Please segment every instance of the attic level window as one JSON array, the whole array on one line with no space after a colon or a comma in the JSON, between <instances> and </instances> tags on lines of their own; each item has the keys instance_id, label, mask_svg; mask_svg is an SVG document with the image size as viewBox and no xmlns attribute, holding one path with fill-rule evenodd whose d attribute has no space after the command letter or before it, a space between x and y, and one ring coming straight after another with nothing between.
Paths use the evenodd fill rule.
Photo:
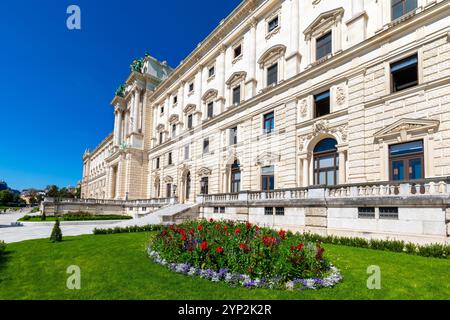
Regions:
<instances>
[{"instance_id":1,"label":"attic level window","mask_svg":"<svg viewBox=\"0 0 450 320\"><path fill-rule=\"evenodd\" d=\"M329 90L314 96L315 112L315 117L317 118L330 114L330 92Z\"/></svg>"},{"instance_id":2,"label":"attic level window","mask_svg":"<svg viewBox=\"0 0 450 320\"><path fill-rule=\"evenodd\" d=\"M241 86L239 85L233 89L233 105L237 105L240 104L241 100Z\"/></svg>"},{"instance_id":3,"label":"attic level window","mask_svg":"<svg viewBox=\"0 0 450 320\"><path fill-rule=\"evenodd\" d=\"M316 60L319 60L331 54L332 52L332 33L331 31L316 40Z\"/></svg>"},{"instance_id":4,"label":"attic level window","mask_svg":"<svg viewBox=\"0 0 450 320\"><path fill-rule=\"evenodd\" d=\"M179 97L175 96L173 98L173 103L175 106L178 102L178 98Z\"/></svg>"},{"instance_id":5,"label":"attic level window","mask_svg":"<svg viewBox=\"0 0 450 320\"><path fill-rule=\"evenodd\" d=\"M209 104L208 102L207 109L207 117L209 118L213 118L214 114L214 104L215 103L211 102Z\"/></svg>"},{"instance_id":6,"label":"attic level window","mask_svg":"<svg viewBox=\"0 0 450 320\"><path fill-rule=\"evenodd\" d=\"M173 124L172 127L172 137L176 137L176 134L177 128L176 124Z\"/></svg>"},{"instance_id":7,"label":"attic level window","mask_svg":"<svg viewBox=\"0 0 450 320\"><path fill-rule=\"evenodd\" d=\"M273 65L267 69L267 86L276 85L278 82L278 64L275 64Z\"/></svg>"},{"instance_id":8,"label":"attic level window","mask_svg":"<svg viewBox=\"0 0 450 320\"><path fill-rule=\"evenodd\" d=\"M163 115L164 113L164 107L161 107L160 110L160 114Z\"/></svg>"},{"instance_id":9,"label":"attic level window","mask_svg":"<svg viewBox=\"0 0 450 320\"><path fill-rule=\"evenodd\" d=\"M417 7L417 0L391 0L391 4L392 20L395 20L412 11L416 9Z\"/></svg>"},{"instance_id":10,"label":"attic level window","mask_svg":"<svg viewBox=\"0 0 450 320\"><path fill-rule=\"evenodd\" d=\"M189 91L190 93L194 91L194 83L190 83L189 86Z\"/></svg>"},{"instance_id":11,"label":"attic level window","mask_svg":"<svg viewBox=\"0 0 450 320\"><path fill-rule=\"evenodd\" d=\"M208 71L208 77L211 78L215 76L215 67L213 66L209 68Z\"/></svg>"},{"instance_id":12,"label":"attic level window","mask_svg":"<svg viewBox=\"0 0 450 320\"><path fill-rule=\"evenodd\" d=\"M163 132L160 132L159 135L159 144L161 144L165 141L162 140L164 140L164 136Z\"/></svg>"},{"instance_id":13,"label":"attic level window","mask_svg":"<svg viewBox=\"0 0 450 320\"><path fill-rule=\"evenodd\" d=\"M193 115L189 115L188 118L188 129L192 129L193 127Z\"/></svg>"},{"instance_id":14,"label":"attic level window","mask_svg":"<svg viewBox=\"0 0 450 320\"><path fill-rule=\"evenodd\" d=\"M392 91L395 92L401 91L418 85L418 58L417 54L414 55L399 61L391 64Z\"/></svg>"},{"instance_id":15,"label":"attic level window","mask_svg":"<svg viewBox=\"0 0 450 320\"><path fill-rule=\"evenodd\" d=\"M242 54L242 45L239 45L235 47L234 50L234 58L237 58L241 56Z\"/></svg>"},{"instance_id":16,"label":"attic level window","mask_svg":"<svg viewBox=\"0 0 450 320\"><path fill-rule=\"evenodd\" d=\"M279 25L279 18L277 15L276 17L269 21L268 24L268 31L269 33L275 30Z\"/></svg>"}]
</instances>

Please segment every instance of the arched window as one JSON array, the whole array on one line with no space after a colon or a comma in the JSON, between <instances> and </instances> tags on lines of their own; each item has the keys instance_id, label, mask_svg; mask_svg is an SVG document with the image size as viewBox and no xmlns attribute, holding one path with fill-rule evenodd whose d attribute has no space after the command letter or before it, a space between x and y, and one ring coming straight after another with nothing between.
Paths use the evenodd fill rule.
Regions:
<instances>
[{"instance_id":1,"label":"arched window","mask_svg":"<svg viewBox=\"0 0 450 320\"><path fill-rule=\"evenodd\" d=\"M231 193L239 193L240 191L241 181L241 177L240 162L237 160L235 160L231 167Z\"/></svg>"},{"instance_id":2,"label":"arched window","mask_svg":"<svg viewBox=\"0 0 450 320\"><path fill-rule=\"evenodd\" d=\"M335 185L339 184L339 156L337 152L337 140L329 138L321 141L317 145L314 150L314 184L319 185Z\"/></svg>"}]
</instances>

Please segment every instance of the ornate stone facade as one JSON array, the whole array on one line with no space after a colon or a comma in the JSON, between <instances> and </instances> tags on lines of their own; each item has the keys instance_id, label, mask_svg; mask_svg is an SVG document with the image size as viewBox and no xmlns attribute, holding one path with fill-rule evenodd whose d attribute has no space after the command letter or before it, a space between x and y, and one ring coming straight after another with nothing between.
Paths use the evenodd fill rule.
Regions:
<instances>
[{"instance_id":1,"label":"ornate stone facade","mask_svg":"<svg viewBox=\"0 0 450 320\"><path fill-rule=\"evenodd\" d=\"M116 116L115 129L111 139L92 153L86 154L82 193L85 198L128 199L170 198L174 193L180 202L195 202L207 180L209 195L234 192L238 178L240 191L261 191L264 186L264 173L270 166L273 171L273 189L280 190L311 187L321 182L316 164L317 146L326 139L335 140L336 151L335 182L341 185L377 183L391 180L390 146L422 140L424 148L423 179L429 179L450 176L450 137L449 62L450 2L435 0L418 0L417 8L398 23L391 23L391 2L387 0L370 1L350 0L340 1L246 0L173 71L163 63L152 61L164 73L133 72L127 82L125 97L115 97L113 104ZM393 92L391 65L411 55L417 55L417 84L405 90ZM330 34L330 51L320 58L320 39ZM328 91L328 112L318 113L318 98ZM98 173L106 184L102 187L95 185ZM107 158L98 155L109 149Z\"/></svg>"}]
</instances>

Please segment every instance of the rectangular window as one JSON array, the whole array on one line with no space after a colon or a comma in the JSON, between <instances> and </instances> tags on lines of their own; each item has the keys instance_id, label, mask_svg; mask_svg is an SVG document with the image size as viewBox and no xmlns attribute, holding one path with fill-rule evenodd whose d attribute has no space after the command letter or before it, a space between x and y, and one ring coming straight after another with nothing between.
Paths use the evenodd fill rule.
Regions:
<instances>
[{"instance_id":1,"label":"rectangular window","mask_svg":"<svg viewBox=\"0 0 450 320\"><path fill-rule=\"evenodd\" d=\"M208 102L207 109L207 118L212 118L214 115L214 102L210 102L209 104Z\"/></svg>"},{"instance_id":2,"label":"rectangular window","mask_svg":"<svg viewBox=\"0 0 450 320\"><path fill-rule=\"evenodd\" d=\"M315 116L316 118L324 116L330 114L330 92L329 90L314 96L315 112Z\"/></svg>"},{"instance_id":3,"label":"rectangular window","mask_svg":"<svg viewBox=\"0 0 450 320\"><path fill-rule=\"evenodd\" d=\"M172 186L171 184L167 184L166 187L166 198L171 198L172 196Z\"/></svg>"},{"instance_id":4,"label":"rectangular window","mask_svg":"<svg viewBox=\"0 0 450 320\"><path fill-rule=\"evenodd\" d=\"M241 100L241 86L239 85L233 89L233 105L237 105L240 104Z\"/></svg>"},{"instance_id":5,"label":"rectangular window","mask_svg":"<svg viewBox=\"0 0 450 320\"><path fill-rule=\"evenodd\" d=\"M234 58L237 58L241 56L242 54L242 45L239 45L235 47L233 53L234 51Z\"/></svg>"},{"instance_id":6,"label":"rectangular window","mask_svg":"<svg viewBox=\"0 0 450 320\"><path fill-rule=\"evenodd\" d=\"M200 184L201 188L201 194L206 195L208 194L209 188L209 181L208 177L203 177L201 180Z\"/></svg>"},{"instance_id":7,"label":"rectangular window","mask_svg":"<svg viewBox=\"0 0 450 320\"><path fill-rule=\"evenodd\" d=\"M316 39L316 60L319 60L331 54L332 52L332 33L331 31L321 37Z\"/></svg>"},{"instance_id":8,"label":"rectangular window","mask_svg":"<svg viewBox=\"0 0 450 320\"><path fill-rule=\"evenodd\" d=\"M283 207L279 207L275 208L275 214L278 216L284 216L285 214L285 208Z\"/></svg>"},{"instance_id":9,"label":"rectangular window","mask_svg":"<svg viewBox=\"0 0 450 320\"><path fill-rule=\"evenodd\" d=\"M189 160L190 156L190 148L188 144L186 147L185 145L185 160Z\"/></svg>"},{"instance_id":10,"label":"rectangular window","mask_svg":"<svg viewBox=\"0 0 450 320\"><path fill-rule=\"evenodd\" d=\"M160 114L163 115L164 115L164 109L163 105L160 109Z\"/></svg>"},{"instance_id":11,"label":"rectangular window","mask_svg":"<svg viewBox=\"0 0 450 320\"><path fill-rule=\"evenodd\" d=\"M209 138L207 138L203 140L203 154L209 153Z\"/></svg>"},{"instance_id":12,"label":"rectangular window","mask_svg":"<svg viewBox=\"0 0 450 320\"><path fill-rule=\"evenodd\" d=\"M230 138L229 136L230 145L236 145L238 143L237 136L237 129L238 131L237 127L235 127L230 129Z\"/></svg>"},{"instance_id":13,"label":"rectangular window","mask_svg":"<svg viewBox=\"0 0 450 320\"><path fill-rule=\"evenodd\" d=\"M215 76L215 67L213 66L208 69L208 74L209 78L213 78L211 77Z\"/></svg>"},{"instance_id":14,"label":"rectangular window","mask_svg":"<svg viewBox=\"0 0 450 320\"><path fill-rule=\"evenodd\" d=\"M193 127L193 115L188 115L188 129L192 129Z\"/></svg>"},{"instance_id":15,"label":"rectangular window","mask_svg":"<svg viewBox=\"0 0 450 320\"><path fill-rule=\"evenodd\" d=\"M142 211L147 211L147 208L146 207L142 207L141 210Z\"/></svg>"},{"instance_id":16,"label":"rectangular window","mask_svg":"<svg viewBox=\"0 0 450 320\"><path fill-rule=\"evenodd\" d=\"M175 106L178 102L178 98L179 97L175 96L173 98L173 103Z\"/></svg>"},{"instance_id":17,"label":"rectangular window","mask_svg":"<svg viewBox=\"0 0 450 320\"><path fill-rule=\"evenodd\" d=\"M424 178L424 146L423 141L416 141L407 143L389 146L390 175L391 181L396 181L419 180Z\"/></svg>"},{"instance_id":18,"label":"rectangular window","mask_svg":"<svg viewBox=\"0 0 450 320\"><path fill-rule=\"evenodd\" d=\"M274 131L275 129L274 112L272 112L265 115L264 116L264 121L263 126L265 134L266 133L270 133Z\"/></svg>"},{"instance_id":19,"label":"rectangular window","mask_svg":"<svg viewBox=\"0 0 450 320\"><path fill-rule=\"evenodd\" d=\"M194 91L194 83L193 82L189 84L189 91L190 93Z\"/></svg>"},{"instance_id":20,"label":"rectangular window","mask_svg":"<svg viewBox=\"0 0 450 320\"><path fill-rule=\"evenodd\" d=\"M399 215L399 211L397 207L384 207L379 209L380 211L380 219L393 219L395 220L399 218L398 213Z\"/></svg>"},{"instance_id":21,"label":"rectangular window","mask_svg":"<svg viewBox=\"0 0 450 320\"><path fill-rule=\"evenodd\" d=\"M278 64L275 64L273 65L267 69L267 86L276 85L278 82Z\"/></svg>"},{"instance_id":22,"label":"rectangular window","mask_svg":"<svg viewBox=\"0 0 450 320\"><path fill-rule=\"evenodd\" d=\"M358 208L358 218L361 219L375 219L375 208L371 208L361 207L362 208Z\"/></svg>"},{"instance_id":23,"label":"rectangular window","mask_svg":"<svg viewBox=\"0 0 450 320\"><path fill-rule=\"evenodd\" d=\"M268 24L268 31L269 33L276 29L279 25L279 18L277 15L276 17L269 21Z\"/></svg>"},{"instance_id":24,"label":"rectangular window","mask_svg":"<svg viewBox=\"0 0 450 320\"><path fill-rule=\"evenodd\" d=\"M219 213L219 207L214 207L214 213L217 214Z\"/></svg>"},{"instance_id":25,"label":"rectangular window","mask_svg":"<svg viewBox=\"0 0 450 320\"><path fill-rule=\"evenodd\" d=\"M265 167L261 168L261 181L262 191L267 192L269 192L275 190L274 175L274 167L272 166L267 166L269 167Z\"/></svg>"},{"instance_id":26,"label":"rectangular window","mask_svg":"<svg viewBox=\"0 0 450 320\"><path fill-rule=\"evenodd\" d=\"M176 131L177 127L174 123L174 125L172 125L172 137L176 137Z\"/></svg>"},{"instance_id":27,"label":"rectangular window","mask_svg":"<svg viewBox=\"0 0 450 320\"><path fill-rule=\"evenodd\" d=\"M168 165L172 165L173 164L172 153L171 151L168 155Z\"/></svg>"},{"instance_id":28,"label":"rectangular window","mask_svg":"<svg viewBox=\"0 0 450 320\"><path fill-rule=\"evenodd\" d=\"M414 55L399 61L391 64L392 91L395 92L401 91L418 85L418 55L416 54Z\"/></svg>"},{"instance_id":29,"label":"rectangular window","mask_svg":"<svg viewBox=\"0 0 450 320\"><path fill-rule=\"evenodd\" d=\"M162 144L164 141L164 134L165 133L161 132L159 134L159 144Z\"/></svg>"},{"instance_id":30,"label":"rectangular window","mask_svg":"<svg viewBox=\"0 0 450 320\"><path fill-rule=\"evenodd\" d=\"M391 0L391 6L392 20L395 20L412 11L416 9L417 7L417 0Z\"/></svg>"},{"instance_id":31,"label":"rectangular window","mask_svg":"<svg viewBox=\"0 0 450 320\"><path fill-rule=\"evenodd\" d=\"M273 209L275 208L271 207L265 207L265 215L268 216L273 216Z\"/></svg>"},{"instance_id":32,"label":"rectangular window","mask_svg":"<svg viewBox=\"0 0 450 320\"><path fill-rule=\"evenodd\" d=\"M158 158L160 157L156 158L156 169L159 169L160 167L160 158Z\"/></svg>"},{"instance_id":33,"label":"rectangular window","mask_svg":"<svg viewBox=\"0 0 450 320\"><path fill-rule=\"evenodd\" d=\"M225 214L225 207L220 207L220 212L221 214Z\"/></svg>"}]
</instances>

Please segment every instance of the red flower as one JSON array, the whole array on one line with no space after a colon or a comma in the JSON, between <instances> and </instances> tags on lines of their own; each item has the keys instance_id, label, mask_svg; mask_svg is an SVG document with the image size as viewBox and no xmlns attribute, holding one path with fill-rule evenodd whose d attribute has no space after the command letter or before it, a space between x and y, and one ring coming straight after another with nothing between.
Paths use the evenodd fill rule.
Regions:
<instances>
[{"instance_id":1,"label":"red flower","mask_svg":"<svg viewBox=\"0 0 450 320\"><path fill-rule=\"evenodd\" d=\"M208 245L206 241L204 241L200 246L201 250L206 251L208 249Z\"/></svg>"},{"instance_id":2,"label":"red flower","mask_svg":"<svg viewBox=\"0 0 450 320\"><path fill-rule=\"evenodd\" d=\"M182 241L187 241L187 238L184 234L182 237Z\"/></svg>"},{"instance_id":3,"label":"red flower","mask_svg":"<svg viewBox=\"0 0 450 320\"><path fill-rule=\"evenodd\" d=\"M235 231L236 235L239 235L241 231L240 227L239 229L238 227Z\"/></svg>"},{"instance_id":4,"label":"red flower","mask_svg":"<svg viewBox=\"0 0 450 320\"><path fill-rule=\"evenodd\" d=\"M217 249L216 247L216 252L221 253L223 253L224 250L223 247L218 247Z\"/></svg>"},{"instance_id":5,"label":"red flower","mask_svg":"<svg viewBox=\"0 0 450 320\"><path fill-rule=\"evenodd\" d=\"M174 228L174 225L171 225L170 228L172 230L174 230L175 226Z\"/></svg>"},{"instance_id":6,"label":"red flower","mask_svg":"<svg viewBox=\"0 0 450 320\"><path fill-rule=\"evenodd\" d=\"M273 246L276 242L276 239L272 237L270 237L266 235L267 236L263 236L262 239L263 245L267 247Z\"/></svg>"},{"instance_id":7,"label":"red flower","mask_svg":"<svg viewBox=\"0 0 450 320\"><path fill-rule=\"evenodd\" d=\"M240 244L240 249L245 250L247 249L247 245L245 244Z\"/></svg>"},{"instance_id":8,"label":"red flower","mask_svg":"<svg viewBox=\"0 0 450 320\"><path fill-rule=\"evenodd\" d=\"M246 226L247 230L250 230L252 228L252 224L251 223L247 223Z\"/></svg>"},{"instance_id":9,"label":"red flower","mask_svg":"<svg viewBox=\"0 0 450 320\"><path fill-rule=\"evenodd\" d=\"M163 231L162 234L163 237L167 235L167 231Z\"/></svg>"},{"instance_id":10,"label":"red flower","mask_svg":"<svg viewBox=\"0 0 450 320\"><path fill-rule=\"evenodd\" d=\"M223 227L224 230L227 230L228 228L225 224Z\"/></svg>"},{"instance_id":11,"label":"red flower","mask_svg":"<svg viewBox=\"0 0 450 320\"><path fill-rule=\"evenodd\" d=\"M257 225L255 229L257 231L259 231L259 227Z\"/></svg>"},{"instance_id":12,"label":"red flower","mask_svg":"<svg viewBox=\"0 0 450 320\"><path fill-rule=\"evenodd\" d=\"M215 228L217 231L220 230L221 227L218 223L215 227Z\"/></svg>"},{"instance_id":13,"label":"red flower","mask_svg":"<svg viewBox=\"0 0 450 320\"><path fill-rule=\"evenodd\" d=\"M201 225L199 225L198 228L199 231L201 231L205 228Z\"/></svg>"},{"instance_id":14,"label":"red flower","mask_svg":"<svg viewBox=\"0 0 450 320\"><path fill-rule=\"evenodd\" d=\"M281 239L284 240L285 240L286 236L286 231L282 230L280 231L278 232L280 233L278 233Z\"/></svg>"},{"instance_id":15,"label":"red flower","mask_svg":"<svg viewBox=\"0 0 450 320\"><path fill-rule=\"evenodd\" d=\"M214 219L212 218L208 221L211 223L215 222L214 221Z\"/></svg>"},{"instance_id":16,"label":"red flower","mask_svg":"<svg viewBox=\"0 0 450 320\"><path fill-rule=\"evenodd\" d=\"M181 229L179 233L182 235L184 235L186 230L185 229Z\"/></svg>"},{"instance_id":17,"label":"red flower","mask_svg":"<svg viewBox=\"0 0 450 320\"><path fill-rule=\"evenodd\" d=\"M190 229L189 233L192 235L196 232L195 231L194 229Z\"/></svg>"},{"instance_id":18,"label":"red flower","mask_svg":"<svg viewBox=\"0 0 450 320\"><path fill-rule=\"evenodd\" d=\"M302 251L304 248L304 244L300 244L297 246L293 246L291 247L291 251Z\"/></svg>"}]
</instances>

